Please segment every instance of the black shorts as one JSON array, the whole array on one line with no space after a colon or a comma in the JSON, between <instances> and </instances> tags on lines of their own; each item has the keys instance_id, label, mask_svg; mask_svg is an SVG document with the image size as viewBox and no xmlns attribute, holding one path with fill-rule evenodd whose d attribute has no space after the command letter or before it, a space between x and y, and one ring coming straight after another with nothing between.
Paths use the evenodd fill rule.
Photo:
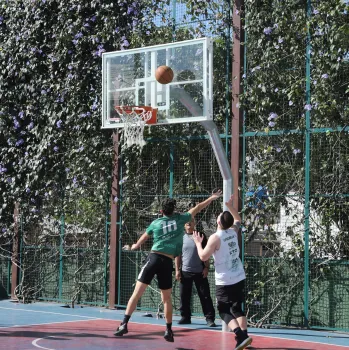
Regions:
<instances>
[{"instance_id":1,"label":"black shorts","mask_svg":"<svg viewBox=\"0 0 349 350\"><path fill-rule=\"evenodd\" d=\"M138 277L138 281L149 285L153 279L155 275L157 275L158 285L159 289L166 290L172 288L172 281L173 263L172 258L159 254L154 253L150 253L145 262L140 272Z\"/></svg>"},{"instance_id":2,"label":"black shorts","mask_svg":"<svg viewBox=\"0 0 349 350\"><path fill-rule=\"evenodd\" d=\"M217 303L227 303L231 305L231 306L235 303L237 302L242 303L245 301L244 288L245 284L245 280L244 280L232 285L216 285L216 295Z\"/></svg>"}]
</instances>

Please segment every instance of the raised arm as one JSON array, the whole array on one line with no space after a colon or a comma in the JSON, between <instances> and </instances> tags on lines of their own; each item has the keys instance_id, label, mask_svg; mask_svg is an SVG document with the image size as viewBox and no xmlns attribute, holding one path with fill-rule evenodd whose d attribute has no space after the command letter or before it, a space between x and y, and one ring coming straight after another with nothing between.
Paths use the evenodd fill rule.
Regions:
<instances>
[{"instance_id":1,"label":"raised arm","mask_svg":"<svg viewBox=\"0 0 349 350\"><path fill-rule=\"evenodd\" d=\"M198 204L193 208L191 208L188 212L192 214L192 218L193 217L208 206L211 202L221 197L222 193L222 191L220 190L216 190L218 191L213 192L211 196L207 199L205 201L201 202Z\"/></svg>"},{"instance_id":2,"label":"raised arm","mask_svg":"<svg viewBox=\"0 0 349 350\"><path fill-rule=\"evenodd\" d=\"M199 232L194 231L193 233L194 241L196 245L198 253L199 256L202 261L207 261L211 256L214 252L214 251L219 249L220 245L220 241L219 237L215 234L211 235L208 240L207 244L203 250L202 246L203 236L201 236Z\"/></svg>"},{"instance_id":3,"label":"raised arm","mask_svg":"<svg viewBox=\"0 0 349 350\"><path fill-rule=\"evenodd\" d=\"M241 223L241 218L237 210L234 208L233 203L233 195L231 195L231 196L227 202L225 202L226 205L229 211L232 215L234 219L234 224L236 224L235 222Z\"/></svg>"}]
</instances>

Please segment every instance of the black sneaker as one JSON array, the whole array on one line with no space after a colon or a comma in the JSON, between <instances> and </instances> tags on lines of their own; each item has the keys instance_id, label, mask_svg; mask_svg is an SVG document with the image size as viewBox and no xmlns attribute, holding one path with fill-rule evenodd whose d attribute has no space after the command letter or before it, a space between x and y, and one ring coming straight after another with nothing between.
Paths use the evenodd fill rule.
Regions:
<instances>
[{"instance_id":1,"label":"black sneaker","mask_svg":"<svg viewBox=\"0 0 349 350\"><path fill-rule=\"evenodd\" d=\"M210 327L216 327L216 325L214 321L209 319L205 322L207 322L207 326Z\"/></svg>"},{"instance_id":2,"label":"black sneaker","mask_svg":"<svg viewBox=\"0 0 349 350\"><path fill-rule=\"evenodd\" d=\"M178 322L178 324L191 324L191 320L190 318L182 317Z\"/></svg>"},{"instance_id":3,"label":"black sneaker","mask_svg":"<svg viewBox=\"0 0 349 350\"><path fill-rule=\"evenodd\" d=\"M243 340L237 341L237 342L236 346L234 350L242 350L248 347L252 342L252 338L248 337Z\"/></svg>"},{"instance_id":4,"label":"black sneaker","mask_svg":"<svg viewBox=\"0 0 349 350\"><path fill-rule=\"evenodd\" d=\"M123 336L123 335L128 333L127 324L121 324L117 329L114 334L116 336Z\"/></svg>"},{"instance_id":5,"label":"black sneaker","mask_svg":"<svg viewBox=\"0 0 349 350\"><path fill-rule=\"evenodd\" d=\"M164 336L164 339L169 342L174 342L174 338L172 330L166 329Z\"/></svg>"}]
</instances>

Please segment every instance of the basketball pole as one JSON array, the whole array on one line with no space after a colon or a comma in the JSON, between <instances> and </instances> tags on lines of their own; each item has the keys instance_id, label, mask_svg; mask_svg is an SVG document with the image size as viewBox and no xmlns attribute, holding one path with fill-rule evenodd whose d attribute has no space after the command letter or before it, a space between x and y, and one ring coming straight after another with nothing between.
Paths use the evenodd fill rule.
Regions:
<instances>
[{"instance_id":1,"label":"basketball pole","mask_svg":"<svg viewBox=\"0 0 349 350\"><path fill-rule=\"evenodd\" d=\"M233 178L232 171L230 167L228 159L219 134L216 124L211 120L200 122L207 132L209 137L210 142L216 158L223 180L223 210L229 210L225 204L233 193ZM202 112L200 107L191 97L184 89L177 88L173 88L172 93L190 112L194 116L199 116ZM222 332L229 332L230 330L227 324L222 320ZM237 194L237 187L235 190Z\"/></svg>"},{"instance_id":2,"label":"basketball pole","mask_svg":"<svg viewBox=\"0 0 349 350\"><path fill-rule=\"evenodd\" d=\"M207 131L214 153L220 169L221 174L223 178L223 209L224 211L228 210L225 204L233 193L233 178L232 173L225 151L220 137L218 131L216 124L212 121L205 121L201 123ZM229 328L227 324L222 320L222 332L229 332Z\"/></svg>"}]
</instances>

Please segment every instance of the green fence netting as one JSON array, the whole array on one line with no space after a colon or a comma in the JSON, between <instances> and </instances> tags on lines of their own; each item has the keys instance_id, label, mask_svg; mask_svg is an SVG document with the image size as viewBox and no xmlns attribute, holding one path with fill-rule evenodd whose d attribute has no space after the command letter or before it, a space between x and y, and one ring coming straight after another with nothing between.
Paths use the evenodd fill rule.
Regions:
<instances>
[{"instance_id":1,"label":"green fence netting","mask_svg":"<svg viewBox=\"0 0 349 350\"><path fill-rule=\"evenodd\" d=\"M1 288L0 294L2 298L4 298L8 296L11 292L11 258L10 254L11 250L11 245L6 244L1 245L0 262L0 290Z\"/></svg>"},{"instance_id":2,"label":"green fence netting","mask_svg":"<svg viewBox=\"0 0 349 350\"><path fill-rule=\"evenodd\" d=\"M26 206L22 206L20 233L21 242L20 249L20 270L19 287L17 295L27 301L34 299L64 302L72 304L84 302L99 305L107 304L108 274L108 258L109 254L108 241L108 232L106 222L109 209L109 201L106 201L106 189L89 187L82 193L78 191L66 198L63 192L58 191L59 199L54 206L47 204L40 209L40 215L32 215L26 210ZM61 215L57 214L61 211Z\"/></svg>"}]
</instances>

